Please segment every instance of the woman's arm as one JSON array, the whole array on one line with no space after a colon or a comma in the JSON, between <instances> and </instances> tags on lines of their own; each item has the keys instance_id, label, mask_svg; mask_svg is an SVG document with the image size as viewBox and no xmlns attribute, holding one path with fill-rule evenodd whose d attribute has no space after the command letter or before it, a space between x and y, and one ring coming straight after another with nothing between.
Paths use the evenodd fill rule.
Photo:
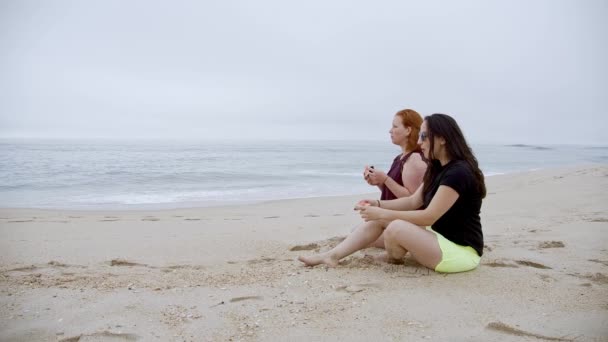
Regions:
<instances>
[{"instance_id":1,"label":"woman's arm","mask_svg":"<svg viewBox=\"0 0 608 342\"><path fill-rule=\"evenodd\" d=\"M410 196L406 197L399 198L392 200L376 200L375 205L385 209L394 210L414 210L420 208L423 204L423 198L422 194L423 188L423 184L420 185L414 194Z\"/></svg>"},{"instance_id":2,"label":"woman's arm","mask_svg":"<svg viewBox=\"0 0 608 342\"><path fill-rule=\"evenodd\" d=\"M427 168L427 163L422 159L421 154L415 153L406 161L402 175L403 183L407 189L413 193L415 192L423 181Z\"/></svg>"},{"instance_id":3,"label":"woman's arm","mask_svg":"<svg viewBox=\"0 0 608 342\"><path fill-rule=\"evenodd\" d=\"M410 156L403 166L401 175L403 186L401 185L381 170L373 170L369 175L369 179L368 183L375 184L382 191L383 187L386 187L398 198L410 196L416 191L423 180L427 165L421 158L420 154L416 153Z\"/></svg>"},{"instance_id":4,"label":"woman's arm","mask_svg":"<svg viewBox=\"0 0 608 342\"><path fill-rule=\"evenodd\" d=\"M360 214L365 221L376 220L390 221L397 220L403 220L421 226L430 226L433 224L451 208L458 198L459 194L449 186L441 185L427 208L422 210L415 210L411 209L404 211L399 210L396 205L399 200L405 205L407 199L412 199L410 202L414 202L412 198L417 195L422 196L421 192L422 186L417 190L416 195L389 201L381 201L381 208L368 206L360 207Z\"/></svg>"},{"instance_id":5,"label":"woman's arm","mask_svg":"<svg viewBox=\"0 0 608 342\"><path fill-rule=\"evenodd\" d=\"M391 178L387 178L384 184L395 196L399 198L403 197L410 196L416 191L423 180L424 175L426 171L427 165L422 159L418 153L413 153L408 159L403 166L402 173L401 175L404 186L399 185L398 183Z\"/></svg>"}]
</instances>

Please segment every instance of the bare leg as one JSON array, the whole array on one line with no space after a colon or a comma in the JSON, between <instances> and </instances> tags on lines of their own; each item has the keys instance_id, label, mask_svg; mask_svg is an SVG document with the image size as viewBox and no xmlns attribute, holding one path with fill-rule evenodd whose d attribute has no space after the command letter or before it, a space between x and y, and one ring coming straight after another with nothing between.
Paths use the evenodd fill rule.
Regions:
<instances>
[{"instance_id":1,"label":"bare leg","mask_svg":"<svg viewBox=\"0 0 608 342\"><path fill-rule=\"evenodd\" d=\"M385 249L384 237L382 234L377 240L373 242L369 245L366 247L373 247L378 248Z\"/></svg>"},{"instance_id":2,"label":"bare leg","mask_svg":"<svg viewBox=\"0 0 608 342\"><path fill-rule=\"evenodd\" d=\"M338 265L339 260L357 251L368 247L372 242L376 241L383 231L385 227L385 223L378 221L369 221L361 224L339 244L329 251L319 254L311 256L300 256L297 258L308 266L314 266L320 264L325 264L334 267Z\"/></svg>"},{"instance_id":3,"label":"bare leg","mask_svg":"<svg viewBox=\"0 0 608 342\"><path fill-rule=\"evenodd\" d=\"M402 260L408 250L414 258L421 264L434 270L437 265L441 262L442 254L436 235L432 232L406 221L401 220L397 220L390 223L384 232L386 249L389 260Z\"/></svg>"},{"instance_id":4,"label":"bare leg","mask_svg":"<svg viewBox=\"0 0 608 342\"><path fill-rule=\"evenodd\" d=\"M369 249L369 247L373 247L378 248L385 249L384 237L384 233L382 233L376 240L367 246ZM355 231L359 226L355 226L351 231L351 233Z\"/></svg>"}]
</instances>

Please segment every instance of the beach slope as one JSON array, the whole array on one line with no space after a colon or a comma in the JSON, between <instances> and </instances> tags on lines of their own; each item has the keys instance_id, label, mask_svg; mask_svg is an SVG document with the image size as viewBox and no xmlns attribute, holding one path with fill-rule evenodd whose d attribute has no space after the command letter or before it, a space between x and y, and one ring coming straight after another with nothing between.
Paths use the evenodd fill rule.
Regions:
<instances>
[{"instance_id":1,"label":"beach slope","mask_svg":"<svg viewBox=\"0 0 608 342\"><path fill-rule=\"evenodd\" d=\"M469 273L444 275L433 272L408 259L404 265L379 264L369 256L381 253L374 248L346 258L338 268L306 268L295 257L327 249L339 242L360 220L353 207L357 200L371 195L288 200L240 206L154 211L83 211L0 209L0 341L144 341L333 340L534 341L608 341L608 165L594 165L491 177L487 179L488 195L481 209L486 248L479 268Z\"/></svg>"}]
</instances>

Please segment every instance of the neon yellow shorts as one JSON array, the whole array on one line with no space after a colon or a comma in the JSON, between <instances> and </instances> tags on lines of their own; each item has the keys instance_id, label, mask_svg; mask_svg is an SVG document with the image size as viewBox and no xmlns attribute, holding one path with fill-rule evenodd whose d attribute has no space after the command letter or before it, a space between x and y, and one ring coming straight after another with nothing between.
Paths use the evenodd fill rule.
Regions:
<instances>
[{"instance_id":1,"label":"neon yellow shorts","mask_svg":"<svg viewBox=\"0 0 608 342\"><path fill-rule=\"evenodd\" d=\"M426 229L436 234L442 254L442 260L435 268L435 272L448 273L455 273L468 271L474 269L479 265L480 257L472 247L459 245L447 239L439 233L435 232L431 227L426 227Z\"/></svg>"}]
</instances>

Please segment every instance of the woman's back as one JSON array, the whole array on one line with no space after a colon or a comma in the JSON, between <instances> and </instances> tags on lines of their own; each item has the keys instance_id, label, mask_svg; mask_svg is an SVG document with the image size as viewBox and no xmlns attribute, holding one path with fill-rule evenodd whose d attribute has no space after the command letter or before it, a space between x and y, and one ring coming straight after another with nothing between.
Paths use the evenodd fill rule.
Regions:
<instances>
[{"instance_id":1,"label":"woman's back","mask_svg":"<svg viewBox=\"0 0 608 342\"><path fill-rule=\"evenodd\" d=\"M448 211L443 214L432 226L433 229L455 243L466 246L472 246L478 253L480 257L483 252L483 237L480 216L483 195L479 192L476 179L473 172L465 160L453 160L442 167L440 171L435 178L432 185L424 195L424 209L428 206L440 186L447 186L451 188L459 194L458 198Z\"/></svg>"}]
</instances>

